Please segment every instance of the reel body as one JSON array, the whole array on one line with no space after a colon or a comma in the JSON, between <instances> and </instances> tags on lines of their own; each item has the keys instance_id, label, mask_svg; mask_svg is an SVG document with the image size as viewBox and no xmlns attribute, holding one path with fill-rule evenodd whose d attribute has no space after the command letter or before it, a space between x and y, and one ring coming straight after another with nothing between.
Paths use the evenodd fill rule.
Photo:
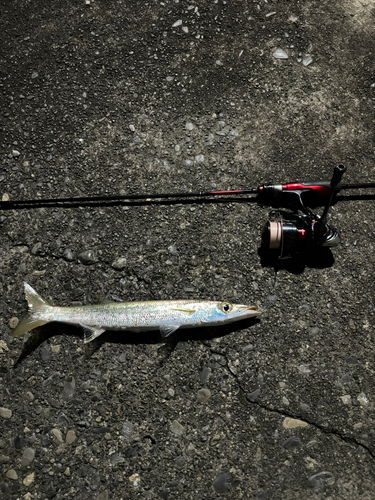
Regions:
<instances>
[{"instance_id":1,"label":"reel body","mask_svg":"<svg viewBox=\"0 0 375 500\"><path fill-rule=\"evenodd\" d=\"M327 216L329 208L331 205L342 176L347 169L344 165L340 164L335 167L330 184L330 196L322 216L320 217L305 206L303 197L304 193L309 193L308 188L297 184L295 190L290 189L290 198L292 198L297 209L297 213L282 213L278 221L268 221L265 226L262 235L262 246L269 254L279 259L291 258L297 254L320 247L334 247L338 245L340 241L339 235L334 227L327 223ZM298 210L304 212L299 215ZM325 185L323 189L328 189Z\"/></svg>"},{"instance_id":2,"label":"reel body","mask_svg":"<svg viewBox=\"0 0 375 500\"><path fill-rule=\"evenodd\" d=\"M335 228L329 224L325 224L325 232L322 236L315 231L317 221L306 215L293 214L289 214L289 221L285 218L274 222L268 221L265 226L262 235L262 245L276 257L281 259L290 258L297 254L305 251L314 247L336 247L340 242L340 238Z\"/></svg>"}]
</instances>

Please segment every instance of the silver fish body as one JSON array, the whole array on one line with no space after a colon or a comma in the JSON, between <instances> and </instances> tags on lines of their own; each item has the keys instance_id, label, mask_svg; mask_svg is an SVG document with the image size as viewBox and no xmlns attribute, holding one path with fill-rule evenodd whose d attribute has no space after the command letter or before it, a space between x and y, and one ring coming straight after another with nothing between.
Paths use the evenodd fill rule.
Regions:
<instances>
[{"instance_id":1,"label":"silver fish body","mask_svg":"<svg viewBox=\"0 0 375 500\"><path fill-rule=\"evenodd\" d=\"M75 307L55 307L49 304L28 284L24 283L26 297L29 307L29 312L12 333L11 337L17 337L41 325L51 322L60 322L80 326L84 329L85 337L85 342L89 342L100 335L106 330L135 331L160 330L161 335L165 337L169 336L179 328L189 328L219 325L253 317L262 313L255 307L224 302L188 300L165 301L126 302L91 305Z\"/></svg>"}]
</instances>

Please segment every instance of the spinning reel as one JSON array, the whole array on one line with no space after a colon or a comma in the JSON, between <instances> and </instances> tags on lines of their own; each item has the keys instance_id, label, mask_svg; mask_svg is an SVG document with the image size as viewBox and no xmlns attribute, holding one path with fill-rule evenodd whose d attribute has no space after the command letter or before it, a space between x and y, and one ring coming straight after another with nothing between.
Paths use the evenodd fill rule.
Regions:
<instances>
[{"instance_id":1,"label":"spinning reel","mask_svg":"<svg viewBox=\"0 0 375 500\"><path fill-rule=\"evenodd\" d=\"M340 238L335 228L327 222L327 214L336 193L339 189L339 184L346 169L345 165L340 164L335 167L331 181L318 183L265 186L261 189L261 196L277 198L283 196L283 207L286 203L297 208L297 213L280 212L279 220L266 222L262 235L262 247L274 257L281 259L290 258L307 250L313 250L322 247L334 247L339 244ZM329 198L321 217L305 206L303 196L313 195L324 195L329 194ZM298 210L302 211L300 215Z\"/></svg>"}]
</instances>

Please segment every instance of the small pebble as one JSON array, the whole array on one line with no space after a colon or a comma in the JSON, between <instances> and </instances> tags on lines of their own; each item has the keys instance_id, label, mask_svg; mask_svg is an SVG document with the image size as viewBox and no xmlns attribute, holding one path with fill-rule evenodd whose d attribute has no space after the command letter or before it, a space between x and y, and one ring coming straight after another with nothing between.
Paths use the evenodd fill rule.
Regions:
<instances>
[{"instance_id":1,"label":"small pebble","mask_svg":"<svg viewBox=\"0 0 375 500\"><path fill-rule=\"evenodd\" d=\"M35 456L35 450L31 448L27 447L24 451L22 456L25 462L27 462L26 466L27 465L33 461Z\"/></svg>"},{"instance_id":2,"label":"small pebble","mask_svg":"<svg viewBox=\"0 0 375 500\"><path fill-rule=\"evenodd\" d=\"M25 397L26 395L26 399L29 401L33 401L35 397L34 396L32 392L31 391L27 391Z\"/></svg>"},{"instance_id":3,"label":"small pebble","mask_svg":"<svg viewBox=\"0 0 375 500\"><path fill-rule=\"evenodd\" d=\"M182 467L186 464L187 460L187 459L184 455L180 455L176 460L176 464L180 467Z\"/></svg>"},{"instance_id":4,"label":"small pebble","mask_svg":"<svg viewBox=\"0 0 375 500\"><path fill-rule=\"evenodd\" d=\"M295 436L292 436L286 440L283 444L282 446L286 449L289 450L295 450L300 448L302 444L300 438L299 438Z\"/></svg>"},{"instance_id":5,"label":"small pebble","mask_svg":"<svg viewBox=\"0 0 375 500\"><path fill-rule=\"evenodd\" d=\"M19 319L16 317L12 317L9 321L9 327L12 329L16 328L19 323Z\"/></svg>"},{"instance_id":6,"label":"small pebble","mask_svg":"<svg viewBox=\"0 0 375 500\"><path fill-rule=\"evenodd\" d=\"M311 411L311 410L310 406L304 403L300 403L300 408L302 412L306 413L310 413Z\"/></svg>"},{"instance_id":7,"label":"small pebble","mask_svg":"<svg viewBox=\"0 0 375 500\"><path fill-rule=\"evenodd\" d=\"M273 57L277 59L288 59L288 57L287 53L283 50L279 48L278 49L277 48L273 54Z\"/></svg>"},{"instance_id":8,"label":"small pebble","mask_svg":"<svg viewBox=\"0 0 375 500\"><path fill-rule=\"evenodd\" d=\"M125 422L123 425L121 433L129 442L131 440L134 434L134 430L132 424L129 422Z\"/></svg>"},{"instance_id":9,"label":"small pebble","mask_svg":"<svg viewBox=\"0 0 375 500\"><path fill-rule=\"evenodd\" d=\"M64 401L67 401L71 399L75 392L75 386L76 388L75 380L73 376L69 376L66 380L64 388L62 392L62 397Z\"/></svg>"},{"instance_id":10,"label":"small pebble","mask_svg":"<svg viewBox=\"0 0 375 500\"><path fill-rule=\"evenodd\" d=\"M171 425L171 432L177 436L181 436L184 432L184 427L176 420L174 420Z\"/></svg>"},{"instance_id":11,"label":"small pebble","mask_svg":"<svg viewBox=\"0 0 375 500\"><path fill-rule=\"evenodd\" d=\"M304 67L305 65L305 67L309 65L313 62L313 60L311 56L306 56L308 57L303 58L302 63Z\"/></svg>"},{"instance_id":12,"label":"small pebble","mask_svg":"<svg viewBox=\"0 0 375 500\"><path fill-rule=\"evenodd\" d=\"M35 474L33 471L32 473L26 476L23 481L24 486L28 487L29 486L31 485L34 480L35 476Z\"/></svg>"},{"instance_id":13,"label":"small pebble","mask_svg":"<svg viewBox=\"0 0 375 500\"><path fill-rule=\"evenodd\" d=\"M358 395L357 399L361 406L364 406L369 404L369 401L365 394L363 392Z\"/></svg>"},{"instance_id":14,"label":"small pebble","mask_svg":"<svg viewBox=\"0 0 375 500\"><path fill-rule=\"evenodd\" d=\"M254 391L246 395L246 399L251 402L255 402L259 396L260 394L260 390L259 388Z\"/></svg>"},{"instance_id":15,"label":"small pebble","mask_svg":"<svg viewBox=\"0 0 375 500\"><path fill-rule=\"evenodd\" d=\"M196 155L195 158L196 163L203 163L205 159L204 155Z\"/></svg>"},{"instance_id":16,"label":"small pebble","mask_svg":"<svg viewBox=\"0 0 375 500\"><path fill-rule=\"evenodd\" d=\"M48 378L42 381L42 386L45 387L46 387L56 380L61 377L61 373L57 371L51 374Z\"/></svg>"},{"instance_id":17,"label":"small pebble","mask_svg":"<svg viewBox=\"0 0 375 500\"><path fill-rule=\"evenodd\" d=\"M225 474L221 473L217 475L213 483L213 487L214 487L216 493L224 493L227 489L227 478Z\"/></svg>"},{"instance_id":18,"label":"small pebble","mask_svg":"<svg viewBox=\"0 0 375 500\"><path fill-rule=\"evenodd\" d=\"M126 353L122 353L118 358L119 362L124 363L126 362Z\"/></svg>"},{"instance_id":19,"label":"small pebble","mask_svg":"<svg viewBox=\"0 0 375 500\"><path fill-rule=\"evenodd\" d=\"M13 150L12 152L12 156L16 158L17 157L19 157L21 153L17 150Z\"/></svg>"},{"instance_id":20,"label":"small pebble","mask_svg":"<svg viewBox=\"0 0 375 500\"><path fill-rule=\"evenodd\" d=\"M13 469L11 469L7 471L6 476L7 478L12 480L16 480L18 479L18 475L16 471Z\"/></svg>"},{"instance_id":21,"label":"small pebble","mask_svg":"<svg viewBox=\"0 0 375 500\"><path fill-rule=\"evenodd\" d=\"M347 356L343 359L345 359L346 363L351 364L358 364L358 360L354 357L350 356Z\"/></svg>"},{"instance_id":22,"label":"small pebble","mask_svg":"<svg viewBox=\"0 0 375 500\"><path fill-rule=\"evenodd\" d=\"M333 474L327 471L323 471L309 477L308 482L309 486L317 490L323 489L324 485L324 482L327 482L329 484L333 484L334 480L334 478Z\"/></svg>"},{"instance_id":23,"label":"small pebble","mask_svg":"<svg viewBox=\"0 0 375 500\"><path fill-rule=\"evenodd\" d=\"M39 352L41 360L44 361L49 361L51 357L51 354L48 348L46 347L42 347Z\"/></svg>"},{"instance_id":24,"label":"small pebble","mask_svg":"<svg viewBox=\"0 0 375 500\"><path fill-rule=\"evenodd\" d=\"M352 399L350 395L351 394L345 394L345 396L340 396L341 401L345 404L343 405L350 405L351 401L352 403Z\"/></svg>"},{"instance_id":25,"label":"small pebble","mask_svg":"<svg viewBox=\"0 0 375 500\"><path fill-rule=\"evenodd\" d=\"M113 453L113 454L109 456L111 464L115 465L116 464L122 463L126 460L118 453Z\"/></svg>"},{"instance_id":26,"label":"small pebble","mask_svg":"<svg viewBox=\"0 0 375 500\"><path fill-rule=\"evenodd\" d=\"M9 201L10 199L9 195L6 193L5 192L2 196L2 201L5 202Z\"/></svg>"},{"instance_id":27,"label":"small pebble","mask_svg":"<svg viewBox=\"0 0 375 500\"><path fill-rule=\"evenodd\" d=\"M113 263L112 261L112 265L111 265L113 269L120 271L122 270L126 267L127 261L125 257L118 257Z\"/></svg>"},{"instance_id":28,"label":"small pebble","mask_svg":"<svg viewBox=\"0 0 375 500\"><path fill-rule=\"evenodd\" d=\"M199 374L199 378L202 383L206 383L209 378L211 373L211 368L209 367L204 367L200 373Z\"/></svg>"},{"instance_id":29,"label":"small pebble","mask_svg":"<svg viewBox=\"0 0 375 500\"><path fill-rule=\"evenodd\" d=\"M65 259L68 262L70 262L74 260L74 256L72 250L70 248L66 248L63 254L64 261Z\"/></svg>"},{"instance_id":30,"label":"small pebble","mask_svg":"<svg viewBox=\"0 0 375 500\"><path fill-rule=\"evenodd\" d=\"M42 247L42 244L43 243L39 242L35 244L31 250L31 254L33 255L37 255L41 251Z\"/></svg>"},{"instance_id":31,"label":"small pebble","mask_svg":"<svg viewBox=\"0 0 375 500\"><path fill-rule=\"evenodd\" d=\"M305 422L301 420L287 417L283 421L283 427L287 429L291 429L299 427L305 427L309 425Z\"/></svg>"},{"instance_id":32,"label":"small pebble","mask_svg":"<svg viewBox=\"0 0 375 500\"><path fill-rule=\"evenodd\" d=\"M10 419L12 416L12 411L10 409L2 407L0 407L0 417L4 418L5 419Z\"/></svg>"},{"instance_id":33,"label":"small pebble","mask_svg":"<svg viewBox=\"0 0 375 500\"><path fill-rule=\"evenodd\" d=\"M95 253L91 250L87 250L82 252L78 255L78 257L79 261L83 264L86 265L90 265L95 263L99 261L98 260L96 257Z\"/></svg>"},{"instance_id":34,"label":"small pebble","mask_svg":"<svg viewBox=\"0 0 375 500\"><path fill-rule=\"evenodd\" d=\"M124 454L126 458L131 458L137 456L138 456L137 448L133 447L129 447L125 452Z\"/></svg>"},{"instance_id":35,"label":"small pebble","mask_svg":"<svg viewBox=\"0 0 375 500\"><path fill-rule=\"evenodd\" d=\"M65 443L69 445L71 444L75 441L77 437L75 431L73 430L69 430L67 433L65 441L67 442Z\"/></svg>"},{"instance_id":36,"label":"small pebble","mask_svg":"<svg viewBox=\"0 0 375 500\"><path fill-rule=\"evenodd\" d=\"M268 500L269 498L267 494L266 490L262 489L258 489L255 494L255 499L258 500Z\"/></svg>"},{"instance_id":37,"label":"small pebble","mask_svg":"<svg viewBox=\"0 0 375 500\"><path fill-rule=\"evenodd\" d=\"M354 378L350 375L349 374L345 374L339 379L339 383L343 385L347 384L350 385L355 383L355 382Z\"/></svg>"},{"instance_id":38,"label":"small pebble","mask_svg":"<svg viewBox=\"0 0 375 500\"><path fill-rule=\"evenodd\" d=\"M53 428L55 429L52 429L52 433L56 439L59 444L61 444L63 443L63 439L61 431L57 428Z\"/></svg>"},{"instance_id":39,"label":"small pebble","mask_svg":"<svg viewBox=\"0 0 375 500\"><path fill-rule=\"evenodd\" d=\"M208 401L211 396L211 392L210 390L206 388L203 388L198 391L197 398L200 402L205 403Z\"/></svg>"},{"instance_id":40,"label":"small pebble","mask_svg":"<svg viewBox=\"0 0 375 500\"><path fill-rule=\"evenodd\" d=\"M15 449L21 449L24 445L24 440L23 436L19 435L18 437L17 435L14 441L14 445Z\"/></svg>"},{"instance_id":41,"label":"small pebble","mask_svg":"<svg viewBox=\"0 0 375 500\"><path fill-rule=\"evenodd\" d=\"M182 25L182 20L180 20L182 19L178 20L174 23L173 22L172 27L177 27Z\"/></svg>"},{"instance_id":42,"label":"small pebble","mask_svg":"<svg viewBox=\"0 0 375 500\"><path fill-rule=\"evenodd\" d=\"M308 367L304 365L300 365L298 368L299 372L302 373L307 374L311 372L311 371Z\"/></svg>"},{"instance_id":43,"label":"small pebble","mask_svg":"<svg viewBox=\"0 0 375 500\"><path fill-rule=\"evenodd\" d=\"M140 484L140 478L139 474L135 474L129 477L129 482L131 482L134 488L138 488L138 487Z\"/></svg>"}]
</instances>

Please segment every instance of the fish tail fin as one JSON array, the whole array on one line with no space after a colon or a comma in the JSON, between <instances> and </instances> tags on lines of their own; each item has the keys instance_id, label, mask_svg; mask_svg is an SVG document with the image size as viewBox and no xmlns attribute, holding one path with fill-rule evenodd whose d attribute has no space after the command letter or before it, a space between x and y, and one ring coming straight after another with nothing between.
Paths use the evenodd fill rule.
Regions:
<instances>
[{"instance_id":1,"label":"fish tail fin","mask_svg":"<svg viewBox=\"0 0 375 500\"><path fill-rule=\"evenodd\" d=\"M18 337L31 330L48 322L47 320L42 319L43 312L46 307L50 307L50 304L46 301L29 285L25 281L24 288L26 297L28 304L29 310L25 317L21 321L13 331L10 336L12 338Z\"/></svg>"}]
</instances>

